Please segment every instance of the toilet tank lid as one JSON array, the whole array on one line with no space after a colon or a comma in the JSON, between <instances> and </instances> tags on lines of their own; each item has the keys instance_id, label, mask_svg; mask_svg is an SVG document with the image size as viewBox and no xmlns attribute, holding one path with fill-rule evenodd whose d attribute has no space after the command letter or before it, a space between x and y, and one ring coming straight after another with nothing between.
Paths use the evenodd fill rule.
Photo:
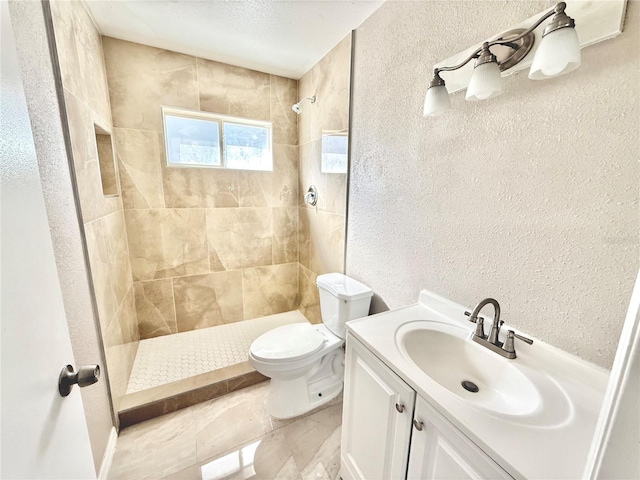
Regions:
<instances>
[{"instance_id":1,"label":"toilet tank lid","mask_svg":"<svg viewBox=\"0 0 640 480\"><path fill-rule=\"evenodd\" d=\"M341 299L348 300L356 300L364 298L370 298L373 294L373 290L365 285L347 276L340 273L329 273L329 274L318 275L316 282L317 286L324 289Z\"/></svg>"}]
</instances>

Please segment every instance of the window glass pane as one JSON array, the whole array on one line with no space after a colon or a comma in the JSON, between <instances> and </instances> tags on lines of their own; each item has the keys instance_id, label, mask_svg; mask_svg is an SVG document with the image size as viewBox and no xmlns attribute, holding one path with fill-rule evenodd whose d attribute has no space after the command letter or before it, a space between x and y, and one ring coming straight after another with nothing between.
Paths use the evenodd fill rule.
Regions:
<instances>
[{"instance_id":1,"label":"window glass pane","mask_svg":"<svg viewBox=\"0 0 640 480\"><path fill-rule=\"evenodd\" d=\"M321 171L325 173L347 173L348 140L348 136L344 135L324 135L322 138L322 154Z\"/></svg>"},{"instance_id":2,"label":"window glass pane","mask_svg":"<svg viewBox=\"0 0 640 480\"><path fill-rule=\"evenodd\" d=\"M212 166L221 166L219 123L214 120L203 120L178 116L165 115L165 121L169 164L178 164Z\"/></svg>"},{"instance_id":3,"label":"window glass pane","mask_svg":"<svg viewBox=\"0 0 640 480\"><path fill-rule=\"evenodd\" d=\"M267 127L243 125L224 122L224 129L225 155L225 166L228 168L239 169L262 170L272 170L272 158L270 144L270 131Z\"/></svg>"}]
</instances>

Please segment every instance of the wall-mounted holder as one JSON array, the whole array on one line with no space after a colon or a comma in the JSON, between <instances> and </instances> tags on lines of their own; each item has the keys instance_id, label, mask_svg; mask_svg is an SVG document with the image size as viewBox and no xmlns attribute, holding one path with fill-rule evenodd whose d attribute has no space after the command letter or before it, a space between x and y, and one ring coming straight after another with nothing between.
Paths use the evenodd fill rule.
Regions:
<instances>
[{"instance_id":1,"label":"wall-mounted holder","mask_svg":"<svg viewBox=\"0 0 640 480\"><path fill-rule=\"evenodd\" d=\"M72 365L66 365L61 371L59 377L58 386L59 392L62 397L65 397L69 395L74 385L76 384L80 387L85 387L94 384L99 380L100 374L100 369L98 365L87 365L82 367L75 373Z\"/></svg>"},{"instance_id":2,"label":"wall-mounted holder","mask_svg":"<svg viewBox=\"0 0 640 480\"><path fill-rule=\"evenodd\" d=\"M316 188L314 185L310 185L308 189L306 195L305 193L304 199L305 203L306 203L311 206L316 206L318 199L318 193Z\"/></svg>"}]
</instances>

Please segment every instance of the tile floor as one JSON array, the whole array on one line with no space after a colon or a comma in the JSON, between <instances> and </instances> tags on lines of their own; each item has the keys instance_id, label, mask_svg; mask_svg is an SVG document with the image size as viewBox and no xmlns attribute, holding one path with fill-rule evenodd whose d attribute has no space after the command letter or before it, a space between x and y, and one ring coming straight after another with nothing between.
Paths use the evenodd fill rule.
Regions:
<instances>
[{"instance_id":1,"label":"tile floor","mask_svg":"<svg viewBox=\"0 0 640 480\"><path fill-rule=\"evenodd\" d=\"M308 321L300 311L290 311L269 316L212 327L147 339L140 341L126 392L130 394L216 370L246 361L250 345L260 335L281 325Z\"/></svg>"},{"instance_id":2,"label":"tile floor","mask_svg":"<svg viewBox=\"0 0 640 480\"><path fill-rule=\"evenodd\" d=\"M110 480L131 479L237 480L254 479L303 479L332 480L339 478L339 464L342 404L341 396L306 416L288 420L277 420L267 415L264 406L269 382L259 384L125 429L120 433L112 466L108 476Z\"/></svg>"}]
</instances>

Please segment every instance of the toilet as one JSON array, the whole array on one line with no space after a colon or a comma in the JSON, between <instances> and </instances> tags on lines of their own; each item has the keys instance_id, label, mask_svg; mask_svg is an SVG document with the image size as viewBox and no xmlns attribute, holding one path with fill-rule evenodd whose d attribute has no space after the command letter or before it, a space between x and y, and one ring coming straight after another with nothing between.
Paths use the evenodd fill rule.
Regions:
<instances>
[{"instance_id":1,"label":"toilet","mask_svg":"<svg viewBox=\"0 0 640 480\"><path fill-rule=\"evenodd\" d=\"M296 323L278 327L258 337L250 346L249 361L256 370L271 379L266 404L267 413L276 418L283 419L295 417L306 413L338 396L343 389L344 361L343 345L346 335L346 321L367 316L373 291L368 287L340 273L318 275L316 284L319 290L322 324Z\"/></svg>"}]
</instances>

